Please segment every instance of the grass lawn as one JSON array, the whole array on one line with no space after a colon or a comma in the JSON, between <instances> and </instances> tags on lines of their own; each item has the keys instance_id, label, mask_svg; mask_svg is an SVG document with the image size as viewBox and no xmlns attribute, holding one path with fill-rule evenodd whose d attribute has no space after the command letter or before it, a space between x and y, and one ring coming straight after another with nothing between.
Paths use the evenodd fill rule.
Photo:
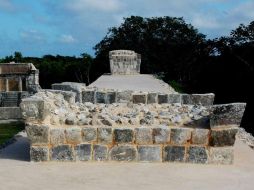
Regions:
<instances>
[{"instance_id":1,"label":"grass lawn","mask_svg":"<svg viewBox=\"0 0 254 190\"><path fill-rule=\"evenodd\" d=\"M0 124L0 145L7 141L7 140L12 138L14 135L23 130L24 130L25 127L23 123L12 123L10 124Z\"/></svg>"}]
</instances>

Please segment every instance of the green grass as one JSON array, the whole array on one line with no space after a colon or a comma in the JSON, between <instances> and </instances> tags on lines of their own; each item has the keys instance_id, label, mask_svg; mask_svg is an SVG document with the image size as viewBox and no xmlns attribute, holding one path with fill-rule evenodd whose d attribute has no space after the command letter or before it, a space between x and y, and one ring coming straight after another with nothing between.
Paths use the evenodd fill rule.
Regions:
<instances>
[{"instance_id":1,"label":"green grass","mask_svg":"<svg viewBox=\"0 0 254 190\"><path fill-rule=\"evenodd\" d=\"M1 145L5 142L10 139L16 134L21 131L25 128L23 123L13 123L9 124L0 124L0 145Z\"/></svg>"}]
</instances>

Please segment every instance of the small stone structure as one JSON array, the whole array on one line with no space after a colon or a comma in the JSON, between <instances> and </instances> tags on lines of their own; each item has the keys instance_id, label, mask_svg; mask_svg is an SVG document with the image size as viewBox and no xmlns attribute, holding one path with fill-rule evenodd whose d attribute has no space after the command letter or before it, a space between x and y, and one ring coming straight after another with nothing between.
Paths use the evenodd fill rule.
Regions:
<instances>
[{"instance_id":1,"label":"small stone structure","mask_svg":"<svg viewBox=\"0 0 254 190\"><path fill-rule=\"evenodd\" d=\"M139 74L140 72L141 59L141 55L129 50L115 50L109 52L110 68L112 76L113 75L126 75Z\"/></svg>"}]
</instances>

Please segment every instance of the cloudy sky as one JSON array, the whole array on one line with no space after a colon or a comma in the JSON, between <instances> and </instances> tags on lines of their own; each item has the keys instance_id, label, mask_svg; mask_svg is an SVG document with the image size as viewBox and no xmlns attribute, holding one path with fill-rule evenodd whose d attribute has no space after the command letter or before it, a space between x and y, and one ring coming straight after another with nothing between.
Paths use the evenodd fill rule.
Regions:
<instances>
[{"instance_id":1,"label":"cloudy sky","mask_svg":"<svg viewBox=\"0 0 254 190\"><path fill-rule=\"evenodd\" d=\"M247 24L254 19L254 0L0 0L0 57L12 54L15 51L21 51L24 56L41 56L47 54L75 55L78 56L84 52L94 54L93 47L106 35L108 27L117 26L122 22L122 18L134 15L146 17L163 16L184 17L185 21L193 25L209 38L214 38L223 35L228 35L232 29L236 28L240 23Z\"/></svg>"}]
</instances>

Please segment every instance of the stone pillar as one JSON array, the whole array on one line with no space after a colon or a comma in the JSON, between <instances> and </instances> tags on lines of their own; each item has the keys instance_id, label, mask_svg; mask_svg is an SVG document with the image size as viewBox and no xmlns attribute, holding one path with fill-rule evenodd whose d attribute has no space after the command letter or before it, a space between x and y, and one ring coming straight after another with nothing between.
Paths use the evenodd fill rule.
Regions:
<instances>
[{"instance_id":1,"label":"stone pillar","mask_svg":"<svg viewBox=\"0 0 254 190\"><path fill-rule=\"evenodd\" d=\"M7 77L5 80L5 84L6 92L9 92L9 79Z\"/></svg>"},{"instance_id":2,"label":"stone pillar","mask_svg":"<svg viewBox=\"0 0 254 190\"><path fill-rule=\"evenodd\" d=\"M22 79L23 78L19 77L19 91L21 92L23 90L22 87Z\"/></svg>"}]
</instances>

